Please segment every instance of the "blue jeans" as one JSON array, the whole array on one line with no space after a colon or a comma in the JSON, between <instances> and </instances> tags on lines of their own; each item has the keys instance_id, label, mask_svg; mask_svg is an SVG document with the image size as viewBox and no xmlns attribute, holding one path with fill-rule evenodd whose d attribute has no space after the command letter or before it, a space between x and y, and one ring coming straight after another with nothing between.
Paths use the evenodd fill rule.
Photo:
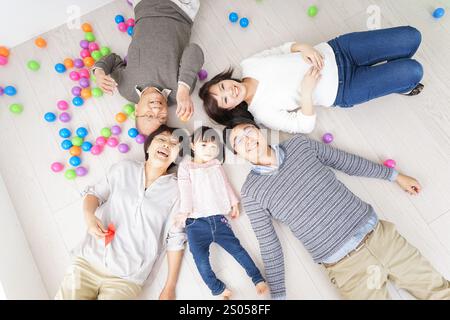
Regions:
<instances>
[{"instance_id":1,"label":"blue jeans","mask_svg":"<svg viewBox=\"0 0 450 320\"><path fill-rule=\"evenodd\" d=\"M223 282L217 278L211 267L209 259L209 246L214 242L222 247L237 260L237 261L244 269L255 285L264 280L259 270L247 252L242 246L234 234L226 218L222 215L215 215L207 217L195 219L189 218L186 221L186 231L190 249L199 272L202 278L211 291L213 295L219 295L225 290L225 286Z\"/></svg>"},{"instance_id":2,"label":"blue jeans","mask_svg":"<svg viewBox=\"0 0 450 320\"><path fill-rule=\"evenodd\" d=\"M393 28L345 34L327 42L334 50L338 68L339 80L338 91L334 106L348 107L393 93L405 93L413 90L423 77L423 69L421 64L411 58L417 50L421 42L421 33L416 29L409 26L402 26Z\"/></svg>"}]
</instances>

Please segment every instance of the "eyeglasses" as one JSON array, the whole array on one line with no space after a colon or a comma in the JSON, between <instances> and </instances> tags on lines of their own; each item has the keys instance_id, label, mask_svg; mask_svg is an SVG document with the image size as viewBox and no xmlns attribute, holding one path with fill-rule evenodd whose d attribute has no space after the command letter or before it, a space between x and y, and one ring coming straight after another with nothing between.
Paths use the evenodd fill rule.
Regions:
<instances>
[{"instance_id":1,"label":"eyeglasses","mask_svg":"<svg viewBox=\"0 0 450 320\"><path fill-rule=\"evenodd\" d=\"M245 127L239 135L238 134L234 140L233 149L236 149L236 147L241 145L244 141L245 138L257 138L257 133L254 127L251 126Z\"/></svg>"}]
</instances>

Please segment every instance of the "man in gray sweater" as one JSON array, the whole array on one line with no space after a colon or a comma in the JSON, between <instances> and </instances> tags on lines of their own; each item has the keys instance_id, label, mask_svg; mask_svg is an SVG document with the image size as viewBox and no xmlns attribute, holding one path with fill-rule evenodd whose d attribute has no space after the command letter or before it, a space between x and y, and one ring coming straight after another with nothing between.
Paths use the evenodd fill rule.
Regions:
<instances>
[{"instance_id":1,"label":"man in gray sweater","mask_svg":"<svg viewBox=\"0 0 450 320\"><path fill-rule=\"evenodd\" d=\"M272 298L281 299L286 298L283 252L272 222L273 218L287 225L312 256L313 260L325 267L332 282L346 299L389 299L386 283L388 279L420 299L450 299L450 284L429 263L423 256L398 233L392 223L378 219L371 205L361 200L337 179L331 168L342 171L350 175L376 178L397 182L402 189L411 194L418 194L422 188L417 181L392 169L308 138L303 135L297 135L277 145L268 146L263 134L253 122L243 121L225 129L224 138L230 148L240 156L251 162L253 166L241 190L242 202L259 243Z\"/></svg>"},{"instance_id":2,"label":"man in gray sweater","mask_svg":"<svg viewBox=\"0 0 450 320\"><path fill-rule=\"evenodd\" d=\"M177 116L183 121L187 121L192 115L194 107L190 96L194 89L198 72L202 67L204 60L203 52L197 44L189 43L194 18L199 8L199 0L182 1L178 0L142 0L135 4L135 24L133 37L128 49L127 64L118 55L113 53L98 60L93 69L98 84L105 92L112 94L116 88L123 97L136 104L136 127L143 135L148 135L167 122L168 105L177 104Z\"/></svg>"}]
</instances>

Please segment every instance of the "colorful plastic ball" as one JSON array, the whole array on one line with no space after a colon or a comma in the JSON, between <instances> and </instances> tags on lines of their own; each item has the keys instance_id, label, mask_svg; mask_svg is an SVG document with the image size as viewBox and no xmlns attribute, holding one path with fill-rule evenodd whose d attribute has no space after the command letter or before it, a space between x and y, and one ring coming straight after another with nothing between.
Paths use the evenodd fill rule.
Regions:
<instances>
[{"instance_id":1,"label":"colorful plastic ball","mask_svg":"<svg viewBox=\"0 0 450 320\"><path fill-rule=\"evenodd\" d=\"M56 114L52 112L48 112L46 113L45 113L44 117L45 121L50 122L54 122L56 119Z\"/></svg>"},{"instance_id":2,"label":"colorful plastic ball","mask_svg":"<svg viewBox=\"0 0 450 320\"><path fill-rule=\"evenodd\" d=\"M127 55L125 55L123 59L123 60L126 66L127 64Z\"/></svg>"},{"instance_id":3,"label":"colorful plastic ball","mask_svg":"<svg viewBox=\"0 0 450 320\"><path fill-rule=\"evenodd\" d=\"M434 18L438 19L442 18L445 14L445 9L443 8L438 8L434 10L433 14L432 14Z\"/></svg>"},{"instance_id":4,"label":"colorful plastic ball","mask_svg":"<svg viewBox=\"0 0 450 320\"><path fill-rule=\"evenodd\" d=\"M13 114L18 114L22 113L23 109L23 106L21 104L15 103L13 105L12 103L9 107L10 112L15 113Z\"/></svg>"},{"instance_id":5,"label":"colorful plastic ball","mask_svg":"<svg viewBox=\"0 0 450 320\"><path fill-rule=\"evenodd\" d=\"M74 67L74 61L72 59L68 58L64 59L63 63L66 68L66 69L70 69Z\"/></svg>"},{"instance_id":6,"label":"colorful plastic ball","mask_svg":"<svg viewBox=\"0 0 450 320\"><path fill-rule=\"evenodd\" d=\"M121 127L117 125L115 125L111 127L111 134L114 135L120 135L122 131Z\"/></svg>"},{"instance_id":7,"label":"colorful plastic ball","mask_svg":"<svg viewBox=\"0 0 450 320\"><path fill-rule=\"evenodd\" d=\"M37 61L33 60L29 60L31 61L28 61L27 66L30 70L34 71L38 71L40 69L40 65Z\"/></svg>"},{"instance_id":8,"label":"colorful plastic ball","mask_svg":"<svg viewBox=\"0 0 450 320\"><path fill-rule=\"evenodd\" d=\"M125 20L123 15L117 15L116 14L115 19L116 24L118 24L124 22Z\"/></svg>"},{"instance_id":9,"label":"colorful plastic ball","mask_svg":"<svg viewBox=\"0 0 450 320\"><path fill-rule=\"evenodd\" d=\"M59 120L64 123L66 123L70 121L71 119L71 117L69 113L65 112L64 112L59 115Z\"/></svg>"},{"instance_id":10,"label":"colorful plastic ball","mask_svg":"<svg viewBox=\"0 0 450 320\"><path fill-rule=\"evenodd\" d=\"M234 23L238 21L239 17L237 13L236 12L232 12L228 15L230 16L228 17L230 22Z\"/></svg>"},{"instance_id":11,"label":"colorful plastic ball","mask_svg":"<svg viewBox=\"0 0 450 320\"><path fill-rule=\"evenodd\" d=\"M71 141L74 146L76 146L80 147L83 143L83 138L79 137L80 136L76 136L72 138Z\"/></svg>"},{"instance_id":12,"label":"colorful plastic ball","mask_svg":"<svg viewBox=\"0 0 450 320\"><path fill-rule=\"evenodd\" d=\"M115 117L116 121L120 123L122 123L126 121L127 117L127 115L121 112L119 113L117 113Z\"/></svg>"},{"instance_id":13,"label":"colorful plastic ball","mask_svg":"<svg viewBox=\"0 0 450 320\"><path fill-rule=\"evenodd\" d=\"M124 32L126 32L128 27L127 26L125 22L122 22L118 24L118 27L119 31Z\"/></svg>"},{"instance_id":14,"label":"colorful plastic ball","mask_svg":"<svg viewBox=\"0 0 450 320\"><path fill-rule=\"evenodd\" d=\"M16 88L12 86L6 86L4 89L4 93L9 96L14 96L17 92Z\"/></svg>"},{"instance_id":15,"label":"colorful plastic ball","mask_svg":"<svg viewBox=\"0 0 450 320\"><path fill-rule=\"evenodd\" d=\"M330 133L325 133L322 137L322 141L327 144L332 142L334 139L333 135Z\"/></svg>"},{"instance_id":16,"label":"colorful plastic ball","mask_svg":"<svg viewBox=\"0 0 450 320\"><path fill-rule=\"evenodd\" d=\"M6 65L8 62L8 57L7 57L0 55L0 65Z\"/></svg>"},{"instance_id":17,"label":"colorful plastic ball","mask_svg":"<svg viewBox=\"0 0 450 320\"><path fill-rule=\"evenodd\" d=\"M65 65L61 63L57 63L54 68L55 68L55 71L59 73L63 73L67 70L66 69Z\"/></svg>"},{"instance_id":18,"label":"colorful plastic ball","mask_svg":"<svg viewBox=\"0 0 450 320\"><path fill-rule=\"evenodd\" d=\"M249 22L248 18L243 17L243 18L240 19L239 23L242 28L247 28L249 24Z\"/></svg>"},{"instance_id":19,"label":"colorful plastic ball","mask_svg":"<svg viewBox=\"0 0 450 320\"><path fill-rule=\"evenodd\" d=\"M396 161L392 159L389 159L385 160L383 164L384 164L384 166L391 168L395 168L396 164Z\"/></svg>"},{"instance_id":20,"label":"colorful plastic ball","mask_svg":"<svg viewBox=\"0 0 450 320\"><path fill-rule=\"evenodd\" d=\"M128 20L127 18L126 24L127 26L131 26L134 27L135 25L135 20L133 18L129 18Z\"/></svg>"},{"instance_id":21,"label":"colorful plastic ball","mask_svg":"<svg viewBox=\"0 0 450 320\"><path fill-rule=\"evenodd\" d=\"M109 47L101 47L100 51L103 57L104 56L108 55L112 52L111 51Z\"/></svg>"},{"instance_id":22,"label":"colorful plastic ball","mask_svg":"<svg viewBox=\"0 0 450 320\"><path fill-rule=\"evenodd\" d=\"M102 96L103 95L103 91L100 88L96 87L91 89L92 96L96 97L97 98Z\"/></svg>"},{"instance_id":23,"label":"colorful plastic ball","mask_svg":"<svg viewBox=\"0 0 450 320\"><path fill-rule=\"evenodd\" d=\"M81 69L78 72L80 76L80 78L90 79L88 78L90 78L90 74L88 70L85 68Z\"/></svg>"},{"instance_id":24,"label":"colorful plastic ball","mask_svg":"<svg viewBox=\"0 0 450 320\"><path fill-rule=\"evenodd\" d=\"M198 76L199 80L203 81L204 80L208 77L208 74L206 70L202 69L198 72Z\"/></svg>"},{"instance_id":25,"label":"colorful plastic ball","mask_svg":"<svg viewBox=\"0 0 450 320\"><path fill-rule=\"evenodd\" d=\"M70 130L66 128L63 128L59 130L59 133L60 137L61 137L65 139L69 138L71 136L71 132Z\"/></svg>"},{"instance_id":26,"label":"colorful plastic ball","mask_svg":"<svg viewBox=\"0 0 450 320\"><path fill-rule=\"evenodd\" d=\"M82 60L78 58L76 59L74 59L74 65L76 68L80 68L84 67L84 64L83 60Z\"/></svg>"},{"instance_id":27,"label":"colorful plastic ball","mask_svg":"<svg viewBox=\"0 0 450 320\"><path fill-rule=\"evenodd\" d=\"M90 84L89 80L85 78L81 78L79 81L80 87L85 88L86 88L90 86Z\"/></svg>"},{"instance_id":28,"label":"colorful plastic ball","mask_svg":"<svg viewBox=\"0 0 450 320\"><path fill-rule=\"evenodd\" d=\"M81 158L77 156L72 156L69 160L70 165L73 165L71 166L76 167L80 165L81 163Z\"/></svg>"},{"instance_id":29,"label":"colorful plastic ball","mask_svg":"<svg viewBox=\"0 0 450 320\"><path fill-rule=\"evenodd\" d=\"M41 37L39 37L35 39L35 45L40 48L43 48L47 46L47 44L46 40Z\"/></svg>"},{"instance_id":30,"label":"colorful plastic ball","mask_svg":"<svg viewBox=\"0 0 450 320\"><path fill-rule=\"evenodd\" d=\"M88 152L90 151L93 146L92 143L91 143L87 141L83 142L83 143L81 147L83 151Z\"/></svg>"},{"instance_id":31,"label":"colorful plastic ball","mask_svg":"<svg viewBox=\"0 0 450 320\"><path fill-rule=\"evenodd\" d=\"M127 0L127 3L131 6L133 7L134 3L133 4L133 0Z\"/></svg>"},{"instance_id":32,"label":"colorful plastic ball","mask_svg":"<svg viewBox=\"0 0 450 320\"><path fill-rule=\"evenodd\" d=\"M81 166L80 166L75 169L76 175L80 177L85 176L88 172L88 171L85 167Z\"/></svg>"},{"instance_id":33,"label":"colorful plastic ball","mask_svg":"<svg viewBox=\"0 0 450 320\"><path fill-rule=\"evenodd\" d=\"M102 53L98 50L94 50L96 51L92 51L91 54L92 58L96 61L97 61L102 58Z\"/></svg>"},{"instance_id":34,"label":"colorful plastic ball","mask_svg":"<svg viewBox=\"0 0 450 320\"><path fill-rule=\"evenodd\" d=\"M129 137L134 138L139 134L138 130L135 128L130 128L128 131L128 133Z\"/></svg>"},{"instance_id":35,"label":"colorful plastic ball","mask_svg":"<svg viewBox=\"0 0 450 320\"><path fill-rule=\"evenodd\" d=\"M81 87L77 86L74 86L71 90L72 95L77 96L77 97L81 95Z\"/></svg>"},{"instance_id":36,"label":"colorful plastic ball","mask_svg":"<svg viewBox=\"0 0 450 320\"><path fill-rule=\"evenodd\" d=\"M71 71L69 74L70 79L74 81L78 81L80 78L80 74L76 71Z\"/></svg>"},{"instance_id":37,"label":"colorful plastic ball","mask_svg":"<svg viewBox=\"0 0 450 320\"><path fill-rule=\"evenodd\" d=\"M83 39L83 40L80 41L80 47L83 49L88 49L89 47L89 41Z\"/></svg>"},{"instance_id":38,"label":"colorful plastic ball","mask_svg":"<svg viewBox=\"0 0 450 320\"><path fill-rule=\"evenodd\" d=\"M68 150L73 146L71 141L67 139L66 139L62 141L61 144L61 148L64 150Z\"/></svg>"},{"instance_id":39,"label":"colorful plastic ball","mask_svg":"<svg viewBox=\"0 0 450 320\"><path fill-rule=\"evenodd\" d=\"M56 173L62 171L64 169L64 165L62 163L58 162L55 162L51 164L51 170Z\"/></svg>"},{"instance_id":40,"label":"colorful plastic ball","mask_svg":"<svg viewBox=\"0 0 450 320\"><path fill-rule=\"evenodd\" d=\"M116 139L118 138L113 137L109 137L111 138L108 138L107 143L108 146L112 147L116 147L119 143L120 142Z\"/></svg>"},{"instance_id":41,"label":"colorful plastic ball","mask_svg":"<svg viewBox=\"0 0 450 320\"><path fill-rule=\"evenodd\" d=\"M7 57L8 57L10 53L8 48L4 47L5 46L0 46L0 56Z\"/></svg>"},{"instance_id":42,"label":"colorful plastic ball","mask_svg":"<svg viewBox=\"0 0 450 320\"><path fill-rule=\"evenodd\" d=\"M79 127L76 131L76 135L81 138L85 138L88 134L88 130L84 127Z\"/></svg>"},{"instance_id":43,"label":"colorful plastic ball","mask_svg":"<svg viewBox=\"0 0 450 320\"><path fill-rule=\"evenodd\" d=\"M86 32L85 35L85 39L90 42L92 42L96 40L96 39L93 33L91 32Z\"/></svg>"},{"instance_id":44,"label":"colorful plastic ball","mask_svg":"<svg viewBox=\"0 0 450 320\"><path fill-rule=\"evenodd\" d=\"M92 95L91 90L90 88L83 88L81 91L81 97L85 100L89 99Z\"/></svg>"},{"instance_id":45,"label":"colorful plastic ball","mask_svg":"<svg viewBox=\"0 0 450 320\"><path fill-rule=\"evenodd\" d=\"M64 111L68 109L69 107L69 103L68 105L67 101L63 100L59 100L57 103L57 108L60 110Z\"/></svg>"},{"instance_id":46,"label":"colorful plastic ball","mask_svg":"<svg viewBox=\"0 0 450 320\"><path fill-rule=\"evenodd\" d=\"M93 30L92 26L88 23L83 23L81 26L82 30L85 32L92 32Z\"/></svg>"},{"instance_id":47,"label":"colorful plastic ball","mask_svg":"<svg viewBox=\"0 0 450 320\"><path fill-rule=\"evenodd\" d=\"M65 173L64 175L66 179L70 180L74 180L76 177L76 173L74 169L68 169Z\"/></svg>"},{"instance_id":48,"label":"colorful plastic ball","mask_svg":"<svg viewBox=\"0 0 450 320\"><path fill-rule=\"evenodd\" d=\"M102 146L98 145L94 145L90 150L91 154L95 155L99 155L103 150Z\"/></svg>"},{"instance_id":49,"label":"colorful plastic ball","mask_svg":"<svg viewBox=\"0 0 450 320\"><path fill-rule=\"evenodd\" d=\"M90 67L92 67L95 63L95 62L94 58L90 57L87 57L83 59L83 61L85 65L85 66Z\"/></svg>"},{"instance_id":50,"label":"colorful plastic ball","mask_svg":"<svg viewBox=\"0 0 450 320\"><path fill-rule=\"evenodd\" d=\"M72 100L73 105L79 107L77 106L82 106L84 104L84 100L80 97L74 97Z\"/></svg>"},{"instance_id":51,"label":"colorful plastic ball","mask_svg":"<svg viewBox=\"0 0 450 320\"><path fill-rule=\"evenodd\" d=\"M80 57L84 59L84 58L92 56L91 55L91 54L89 50L87 49L82 49L80 52Z\"/></svg>"},{"instance_id":52,"label":"colorful plastic ball","mask_svg":"<svg viewBox=\"0 0 450 320\"><path fill-rule=\"evenodd\" d=\"M318 11L318 7L314 5L309 7L307 12L309 17L315 17L317 15Z\"/></svg>"},{"instance_id":53,"label":"colorful plastic ball","mask_svg":"<svg viewBox=\"0 0 450 320\"><path fill-rule=\"evenodd\" d=\"M123 143L121 144L119 144L118 147L119 152L123 153L127 153L129 150L129 146L127 144Z\"/></svg>"},{"instance_id":54,"label":"colorful plastic ball","mask_svg":"<svg viewBox=\"0 0 450 320\"><path fill-rule=\"evenodd\" d=\"M107 140L105 137L101 136L97 137L96 141L96 145L100 146L104 146L106 144Z\"/></svg>"},{"instance_id":55,"label":"colorful plastic ball","mask_svg":"<svg viewBox=\"0 0 450 320\"><path fill-rule=\"evenodd\" d=\"M112 133L110 128L104 128L102 129L101 130L101 136L106 137L104 138L108 138L110 137Z\"/></svg>"},{"instance_id":56,"label":"colorful plastic ball","mask_svg":"<svg viewBox=\"0 0 450 320\"><path fill-rule=\"evenodd\" d=\"M130 115L135 112L135 107L131 104L128 104L124 105L124 106L122 110L123 112L124 113L129 116Z\"/></svg>"},{"instance_id":57,"label":"colorful plastic ball","mask_svg":"<svg viewBox=\"0 0 450 320\"><path fill-rule=\"evenodd\" d=\"M99 50L99 47L97 43L95 42L91 42L88 47L90 52L97 50Z\"/></svg>"},{"instance_id":58,"label":"colorful plastic ball","mask_svg":"<svg viewBox=\"0 0 450 320\"><path fill-rule=\"evenodd\" d=\"M127 30L128 35L132 36L134 31L134 27L133 26L129 26L128 25Z\"/></svg>"},{"instance_id":59,"label":"colorful plastic ball","mask_svg":"<svg viewBox=\"0 0 450 320\"><path fill-rule=\"evenodd\" d=\"M69 151L70 155L75 156L80 156L82 151L80 147L75 145L73 146L69 149Z\"/></svg>"},{"instance_id":60,"label":"colorful plastic ball","mask_svg":"<svg viewBox=\"0 0 450 320\"><path fill-rule=\"evenodd\" d=\"M135 137L135 141L139 144L143 144L145 141L145 136L141 134L139 134Z\"/></svg>"},{"instance_id":61,"label":"colorful plastic ball","mask_svg":"<svg viewBox=\"0 0 450 320\"><path fill-rule=\"evenodd\" d=\"M4 88L2 87L0 87L0 95L1 97L4 93Z\"/></svg>"}]
</instances>

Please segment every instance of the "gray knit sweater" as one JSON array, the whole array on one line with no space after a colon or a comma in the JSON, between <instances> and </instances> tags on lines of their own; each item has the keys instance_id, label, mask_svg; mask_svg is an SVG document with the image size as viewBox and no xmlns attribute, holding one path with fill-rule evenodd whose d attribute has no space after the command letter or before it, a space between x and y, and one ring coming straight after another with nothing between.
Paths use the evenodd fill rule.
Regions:
<instances>
[{"instance_id":1,"label":"gray knit sweater","mask_svg":"<svg viewBox=\"0 0 450 320\"><path fill-rule=\"evenodd\" d=\"M248 176L241 190L242 202L258 240L272 296L275 300L285 298L285 282L283 252L271 219L276 219L290 227L290 229L310 253L315 262L319 262L335 253L339 249L363 226L374 213L373 208L355 195L341 182L337 179L330 167L352 175L387 179L394 173L392 169L308 138L302 135L297 135L279 145L285 152L285 158L278 170L270 174L258 174L252 171Z\"/></svg>"},{"instance_id":2,"label":"gray knit sweater","mask_svg":"<svg viewBox=\"0 0 450 320\"><path fill-rule=\"evenodd\" d=\"M127 64L116 54L112 53L96 62L95 67L102 68L106 74L110 74L118 84L119 93L130 102L138 103L139 97L135 90L135 86L143 88L150 86L171 89L172 91L168 98L170 106L175 104L178 85L178 81L182 81L190 86L192 92L195 86L198 72L202 67L204 60L203 52L198 45L189 42L193 22L185 12L170 0L142 0L135 8L135 24L133 37L128 49Z\"/></svg>"}]
</instances>

